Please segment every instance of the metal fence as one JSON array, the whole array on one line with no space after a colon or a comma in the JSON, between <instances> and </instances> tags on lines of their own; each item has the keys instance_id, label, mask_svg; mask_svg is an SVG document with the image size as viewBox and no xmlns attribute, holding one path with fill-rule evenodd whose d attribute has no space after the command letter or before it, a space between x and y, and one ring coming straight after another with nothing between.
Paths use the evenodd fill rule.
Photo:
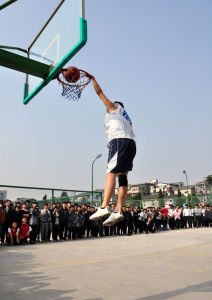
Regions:
<instances>
[{"instance_id":1,"label":"metal fence","mask_svg":"<svg viewBox=\"0 0 212 300\"><path fill-rule=\"evenodd\" d=\"M76 203L80 205L84 203L88 203L89 202L91 206L96 205L100 205L102 201L102 193L94 191L93 192L89 191L78 190L62 189L54 188L36 187L20 186L4 185L0 185L0 200L4 201L8 199L14 202L20 201L22 203L29 199L30 202L37 201L42 209L44 203L50 203L51 205L54 203L60 203L64 201L71 201L72 205Z\"/></svg>"},{"instance_id":2,"label":"metal fence","mask_svg":"<svg viewBox=\"0 0 212 300\"><path fill-rule=\"evenodd\" d=\"M208 194L208 195L195 196L181 197L170 197L149 199L140 199L142 200L132 199L128 198L125 202L124 205L129 206L131 205L135 207L141 207L145 208L150 207L158 207L167 206L167 208L170 204L174 206L178 205L181 206L187 204L192 206L193 208L196 204L211 205L212 207L212 194Z\"/></svg>"}]
</instances>

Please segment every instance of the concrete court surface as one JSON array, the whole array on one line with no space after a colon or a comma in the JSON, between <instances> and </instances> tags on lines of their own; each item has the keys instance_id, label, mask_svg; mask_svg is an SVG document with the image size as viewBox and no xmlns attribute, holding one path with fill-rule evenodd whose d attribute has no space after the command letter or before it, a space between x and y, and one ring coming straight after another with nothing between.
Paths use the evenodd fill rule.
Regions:
<instances>
[{"instance_id":1,"label":"concrete court surface","mask_svg":"<svg viewBox=\"0 0 212 300\"><path fill-rule=\"evenodd\" d=\"M132 299L149 300L172 299L176 300L185 299L196 299L207 300L212 299L212 228L202 228L176 231L170 231L153 234L145 234L129 236L110 237L67 242L63 242L11 247L0 247L0 299L40 300L47 299L84 299L88 300L117 299Z\"/></svg>"}]
</instances>

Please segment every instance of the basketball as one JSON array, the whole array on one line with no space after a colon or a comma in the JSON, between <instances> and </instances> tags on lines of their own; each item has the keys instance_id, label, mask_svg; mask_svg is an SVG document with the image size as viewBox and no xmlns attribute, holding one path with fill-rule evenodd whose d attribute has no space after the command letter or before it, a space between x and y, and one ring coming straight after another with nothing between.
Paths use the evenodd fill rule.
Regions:
<instances>
[{"instance_id":1,"label":"basketball","mask_svg":"<svg viewBox=\"0 0 212 300\"><path fill-rule=\"evenodd\" d=\"M66 80L69 82L75 83L76 82L80 79L80 70L75 67L69 67L65 72L64 70L63 74Z\"/></svg>"}]
</instances>

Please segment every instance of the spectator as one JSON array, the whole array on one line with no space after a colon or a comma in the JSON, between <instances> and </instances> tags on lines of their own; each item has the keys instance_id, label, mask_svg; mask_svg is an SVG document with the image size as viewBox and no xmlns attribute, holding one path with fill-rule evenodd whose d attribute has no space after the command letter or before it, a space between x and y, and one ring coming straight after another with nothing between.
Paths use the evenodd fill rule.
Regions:
<instances>
[{"instance_id":1,"label":"spectator","mask_svg":"<svg viewBox=\"0 0 212 300\"><path fill-rule=\"evenodd\" d=\"M169 207L167 215L169 222L169 228L173 230L175 228L175 224L174 211L172 205L169 205Z\"/></svg>"},{"instance_id":2,"label":"spectator","mask_svg":"<svg viewBox=\"0 0 212 300\"><path fill-rule=\"evenodd\" d=\"M30 217L31 215L29 222L30 225L32 230L31 235L31 243L36 243L36 242L38 235L39 231L40 215L40 211L37 207L37 203L34 201L32 204L32 208L30 210Z\"/></svg>"},{"instance_id":3,"label":"spectator","mask_svg":"<svg viewBox=\"0 0 212 300\"><path fill-rule=\"evenodd\" d=\"M159 207L156 211L155 221L156 229L157 230L161 230L162 222L163 215L161 211L160 212L160 208Z\"/></svg>"},{"instance_id":4,"label":"spectator","mask_svg":"<svg viewBox=\"0 0 212 300\"><path fill-rule=\"evenodd\" d=\"M71 207L69 211L68 227L68 237L70 240L74 238L75 236L75 228L74 230L75 224L74 225L75 212L74 205L71 205Z\"/></svg>"},{"instance_id":5,"label":"spectator","mask_svg":"<svg viewBox=\"0 0 212 300\"><path fill-rule=\"evenodd\" d=\"M60 239L58 239L60 235L60 215L59 210L57 206L55 206L53 211L52 214L52 237L54 241L58 241Z\"/></svg>"},{"instance_id":6,"label":"spectator","mask_svg":"<svg viewBox=\"0 0 212 300\"><path fill-rule=\"evenodd\" d=\"M28 208L28 204L26 202L22 204L22 209L20 213L21 217L21 221L24 217L25 218L27 219L27 223L29 223L30 217L30 212Z\"/></svg>"},{"instance_id":7,"label":"spectator","mask_svg":"<svg viewBox=\"0 0 212 300\"><path fill-rule=\"evenodd\" d=\"M66 202L64 202L63 201L62 206L59 211L60 219L60 240L66 240L67 236L68 226L69 216L69 212L66 206Z\"/></svg>"},{"instance_id":8,"label":"spectator","mask_svg":"<svg viewBox=\"0 0 212 300\"><path fill-rule=\"evenodd\" d=\"M181 211L177 205L176 208L174 211L174 213L175 225L178 230L180 229L180 225L181 215Z\"/></svg>"},{"instance_id":9,"label":"spectator","mask_svg":"<svg viewBox=\"0 0 212 300\"><path fill-rule=\"evenodd\" d=\"M15 222L13 222L11 227L8 228L7 243L9 245L18 245L20 242L20 230L17 226L17 223Z\"/></svg>"},{"instance_id":10,"label":"spectator","mask_svg":"<svg viewBox=\"0 0 212 300\"><path fill-rule=\"evenodd\" d=\"M153 216L149 215L147 220L146 227L146 233L147 235L149 231L150 232L154 233L156 230L155 222L152 217Z\"/></svg>"},{"instance_id":11,"label":"spectator","mask_svg":"<svg viewBox=\"0 0 212 300\"><path fill-rule=\"evenodd\" d=\"M200 203L201 216L200 220L201 218L201 227L204 227L205 226L204 221L205 223L205 209L203 205L201 204Z\"/></svg>"},{"instance_id":12,"label":"spectator","mask_svg":"<svg viewBox=\"0 0 212 300\"><path fill-rule=\"evenodd\" d=\"M208 206L206 206L205 213L205 222L204 223L205 227L208 227L210 222L210 215L211 217L210 211L210 207Z\"/></svg>"},{"instance_id":13,"label":"spectator","mask_svg":"<svg viewBox=\"0 0 212 300\"><path fill-rule=\"evenodd\" d=\"M6 215L6 211L3 206L3 204L4 203L0 202L0 244L3 245L4 243L5 235L5 231Z\"/></svg>"},{"instance_id":14,"label":"spectator","mask_svg":"<svg viewBox=\"0 0 212 300\"><path fill-rule=\"evenodd\" d=\"M22 244L24 244L30 241L31 243L30 234L31 230L32 230L27 221L27 218L24 217L22 220L22 222L20 230L21 237L20 242Z\"/></svg>"},{"instance_id":15,"label":"spectator","mask_svg":"<svg viewBox=\"0 0 212 300\"><path fill-rule=\"evenodd\" d=\"M201 227L201 210L198 205L199 204L196 204L194 210L194 227L199 228L197 227Z\"/></svg>"},{"instance_id":16,"label":"spectator","mask_svg":"<svg viewBox=\"0 0 212 300\"><path fill-rule=\"evenodd\" d=\"M191 213L190 208L189 210L188 205L185 205L185 207L183 211L184 227L185 228L189 228L187 227L191 228L191 223L190 219Z\"/></svg>"},{"instance_id":17,"label":"spectator","mask_svg":"<svg viewBox=\"0 0 212 300\"><path fill-rule=\"evenodd\" d=\"M40 219L40 223L41 237L41 241L46 242L48 241L49 225L50 220L51 222L51 215L49 210L48 209L48 204L46 203L44 204L44 208L45 209L41 210Z\"/></svg>"},{"instance_id":18,"label":"spectator","mask_svg":"<svg viewBox=\"0 0 212 300\"><path fill-rule=\"evenodd\" d=\"M76 213L77 215L77 238L81 239L83 238L84 230L85 217L80 206L78 206L78 209Z\"/></svg>"},{"instance_id":19,"label":"spectator","mask_svg":"<svg viewBox=\"0 0 212 300\"><path fill-rule=\"evenodd\" d=\"M133 213L133 226L135 235L137 232L138 234L138 226L139 228L138 223L138 213L136 208L134 208Z\"/></svg>"},{"instance_id":20,"label":"spectator","mask_svg":"<svg viewBox=\"0 0 212 300\"><path fill-rule=\"evenodd\" d=\"M127 233L129 236L132 235L133 231L133 222L132 211L132 207L128 207L130 208L126 208L126 215L127 229Z\"/></svg>"},{"instance_id":21,"label":"spectator","mask_svg":"<svg viewBox=\"0 0 212 300\"><path fill-rule=\"evenodd\" d=\"M91 234L93 237L97 237L98 235L98 221L92 220L91 223ZM94 214L97 210L96 208L92 207L91 212L91 214Z\"/></svg>"},{"instance_id":22,"label":"spectator","mask_svg":"<svg viewBox=\"0 0 212 300\"><path fill-rule=\"evenodd\" d=\"M88 238L90 236L91 226L91 221L89 219L91 215L91 211L90 206L87 206L87 209L85 213L85 230Z\"/></svg>"},{"instance_id":23,"label":"spectator","mask_svg":"<svg viewBox=\"0 0 212 300\"><path fill-rule=\"evenodd\" d=\"M17 201L19 202L16 202L15 207L19 207L21 211L21 202Z\"/></svg>"},{"instance_id":24,"label":"spectator","mask_svg":"<svg viewBox=\"0 0 212 300\"><path fill-rule=\"evenodd\" d=\"M166 207L164 205L163 207L160 211L162 214L162 220L163 230L167 230L167 221L168 209L164 208Z\"/></svg>"},{"instance_id":25,"label":"spectator","mask_svg":"<svg viewBox=\"0 0 212 300\"><path fill-rule=\"evenodd\" d=\"M16 206L15 209L13 219L13 222L14 220L17 224L17 226L19 229L22 223L22 217L21 208L20 206Z\"/></svg>"},{"instance_id":26,"label":"spectator","mask_svg":"<svg viewBox=\"0 0 212 300\"><path fill-rule=\"evenodd\" d=\"M6 217L5 228L5 232L8 232L8 228L11 227L14 217L14 210L9 200L6 200L5 205L7 206L5 207L6 213Z\"/></svg>"},{"instance_id":27,"label":"spectator","mask_svg":"<svg viewBox=\"0 0 212 300\"><path fill-rule=\"evenodd\" d=\"M190 210L190 224L189 228L193 228L194 226L194 210L190 204L189 208Z\"/></svg>"}]
</instances>

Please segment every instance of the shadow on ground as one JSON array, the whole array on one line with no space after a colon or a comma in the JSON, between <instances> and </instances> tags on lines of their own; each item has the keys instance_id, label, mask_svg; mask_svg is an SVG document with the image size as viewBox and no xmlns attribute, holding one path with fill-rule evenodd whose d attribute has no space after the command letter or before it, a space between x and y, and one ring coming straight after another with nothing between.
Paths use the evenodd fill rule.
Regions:
<instances>
[{"instance_id":1,"label":"shadow on ground","mask_svg":"<svg viewBox=\"0 0 212 300\"><path fill-rule=\"evenodd\" d=\"M161 300L170 299L177 296L184 295L185 300L187 296L186 294L189 293L196 293L194 292L203 293L212 293L212 281L208 281L200 284L192 285L188 286L184 288L171 291L154 295L140 298L134 299L137 300ZM211 298L212 300L212 296L211 294Z\"/></svg>"},{"instance_id":2,"label":"shadow on ground","mask_svg":"<svg viewBox=\"0 0 212 300\"><path fill-rule=\"evenodd\" d=\"M24 254L23 247L20 255L18 252L18 247L9 247L5 249L0 249L8 254L8 264L5 266L0 263L0 300L41 300L53 299L58 300L62 299L67 300L76 299L74 296L74 292L78 290L74 289L71 289L71 274L70 277L70 287L67 288L67 290L60 290L48 287L50 286L49 282L54 279L57 280L57 274L54 276L46 278L43 271L41 269L34 271L32 267L23 268L20 266L29 265L32 261L33 255L28 252ZM16 259L15 264L14 259L10 258L13 254L14 250ZM12 267L12 262L18 267ZM0 254L0 260L1 258L1 252Z\"/></svg>"}]
</instances>

